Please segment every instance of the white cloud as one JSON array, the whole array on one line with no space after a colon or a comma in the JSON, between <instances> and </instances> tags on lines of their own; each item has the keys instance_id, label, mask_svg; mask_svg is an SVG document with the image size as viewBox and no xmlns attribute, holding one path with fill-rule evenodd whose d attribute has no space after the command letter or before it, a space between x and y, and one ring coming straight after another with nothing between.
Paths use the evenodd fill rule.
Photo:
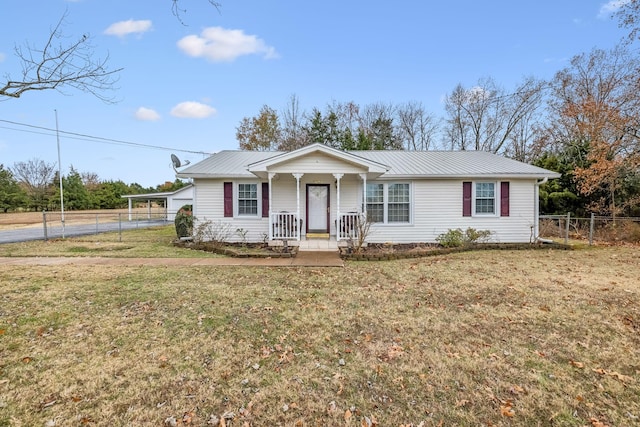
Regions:
<instances>
[{"instance_id":1,"label":"white cloud","mask_svg":"<svg viewBox=\"0 0 640 427\"><path fill-rule=\"evenodd\" d=\"M0 62L2 62L6 59L6 55L4 53L0 52Z\"/></svg>"},{"instance_id":2,"label":"white cloud","mask_svg":"<svg viewBox=\"0 0 640 427\"><path fill-rule=\"evenodd\" d=\"M114 35L120 37L124 37L127 35L135 33L141 34L150 30L152 26L152 22L149 20L129 20L125 21L121 21L110 25L103 33L109 35Z\"/></svg>"},{"instance_id":3,"label":"white cloud","mask_svg":"<svg viewBox=\"0 0 640 427\"><path fill-rule=\"evenodd\" d=\"M156 121L160 120L160 116L155 110L143 107L140 107L135 113L135 117L137 120L144 121Z\"/></svg>"},{"instance_id":4,"label":"white cloud","mask_svg":"<svg viewBox=\"0 0 640 427\"><path fill-rule=\"evenodd\" d=\"M195 118L200 119L208 117L213 115L217 113L216 109L206 104L190 101L177 104L171 111L171 115L181 118Z\"/></svg>"},{"instance_id":5,"label":"white cloud","mask_svg":"<svg viewBox=\"0 0 640 427\"><path fill-rule=\"evenodd\" d=\"M243 55L261 54L266 59L273 59L279 56L274 48L268 45L261 39L254 35L250 35L244 34L243 30L235 30L225 29L221 27L210 27L203 30L200 35L190 35L183 38L178 41L177 45L186 54L193 57L203 57L214 62L230 62Z\"/></svg>"},{"instance_id":6,"label":"white cloud","mask_svg":"<svg viewBox=\"0 0 640 427\"><path fill-rule=\"evenodd\" d=\"M602 5L600 9L598 14L598 18L607 19L611 17L611 15L618 11L621 7L630 2L632 0L611 0L606 3Z\"/></svg>"}]
</instances>

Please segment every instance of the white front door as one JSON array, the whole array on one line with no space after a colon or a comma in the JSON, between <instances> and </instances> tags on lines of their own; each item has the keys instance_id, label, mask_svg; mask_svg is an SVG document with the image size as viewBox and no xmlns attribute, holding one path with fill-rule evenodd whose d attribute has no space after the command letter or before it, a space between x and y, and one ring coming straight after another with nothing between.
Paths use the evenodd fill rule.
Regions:
<instances>
[{"instance_id":1,"label":"white front door","mask_svg":"<svg viewBox=\"0 0 640 427\"><path fill-rule=\"evenodd\" d=\"M309 184L307 187L307 230L312 233L328 233L329 219L329 185L313 185Z\"/></svg>"}]
</instances>

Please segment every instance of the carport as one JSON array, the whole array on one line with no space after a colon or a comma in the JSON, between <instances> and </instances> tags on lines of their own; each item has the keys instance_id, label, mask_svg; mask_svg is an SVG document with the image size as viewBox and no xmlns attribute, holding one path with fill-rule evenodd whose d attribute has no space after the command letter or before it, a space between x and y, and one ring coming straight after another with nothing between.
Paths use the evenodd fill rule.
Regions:
<instances>
[{"instance_id":1,"label":"carport","mask_svg":"<svg viewBox=\"0 0 640 427\"><path fill-rule=\"evenodd\" d=\"M147 205L147 218L151 219L151 201L156 200L164 200L165 214L168 221L171 221L175 219L175 215L182 206L186 204L193 204L193 185L190 184L178 190L171 192L148 193L140 194L123 195L120 197L128 199L128 218L130 222L132 218L133 200L146 201Z\"/></svg>"}]
</instances>

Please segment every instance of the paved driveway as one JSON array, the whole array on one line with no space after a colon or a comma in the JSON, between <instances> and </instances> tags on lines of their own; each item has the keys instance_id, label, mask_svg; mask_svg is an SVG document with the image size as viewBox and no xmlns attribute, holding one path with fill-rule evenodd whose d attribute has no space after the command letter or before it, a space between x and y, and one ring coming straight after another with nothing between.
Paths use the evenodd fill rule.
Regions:
<instances>
[{"instance_id":1,"label":"paved driveway","mask_svg":"<svg viewBox=\"0 0 640 427\"><path fill-rule=\"evenodd\" d=\"M144 221L129 221L94 224L73 224L65 226L65 237L70 237L95 234L105 232L111 232L121 230L129 230L139 228L145 228L155 226L160 226L168 223L164 220L148 220ZM36 227L34 228L28 228L13 230L0 230L0 244L5 243L11 243L35 240L44 240L44 227ZM55 227L49 227L47 231L47 235L49 239L62 238L62 227L57 226Z\"/></svg>"}]
</instances>

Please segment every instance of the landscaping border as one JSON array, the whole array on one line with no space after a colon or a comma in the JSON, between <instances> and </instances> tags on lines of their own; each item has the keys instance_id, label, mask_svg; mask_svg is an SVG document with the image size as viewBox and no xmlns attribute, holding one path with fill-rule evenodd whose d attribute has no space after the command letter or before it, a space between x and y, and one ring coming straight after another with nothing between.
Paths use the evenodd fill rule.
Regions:
<instances>
[{"instance_id":1,"label":"landscaping border","mask_svg":"<svg viewBox=\"0 0 640 427\"><path fill-rule=\"evenodd\" d=\"M407 251L394 251L392 247L386 252L371 252L351 253L341 250L340 256L345 260L356 261L385 261L426 257L473 251L482 250L536 250L545 249L568 250L574 250L574 246L557 243L538 243L534 244L526 243L519 244L493 243L487 243L483 244L473 244L462 247L452 248L437 247L420 249L415 249Z\"/></svg>"}]
</instances>

